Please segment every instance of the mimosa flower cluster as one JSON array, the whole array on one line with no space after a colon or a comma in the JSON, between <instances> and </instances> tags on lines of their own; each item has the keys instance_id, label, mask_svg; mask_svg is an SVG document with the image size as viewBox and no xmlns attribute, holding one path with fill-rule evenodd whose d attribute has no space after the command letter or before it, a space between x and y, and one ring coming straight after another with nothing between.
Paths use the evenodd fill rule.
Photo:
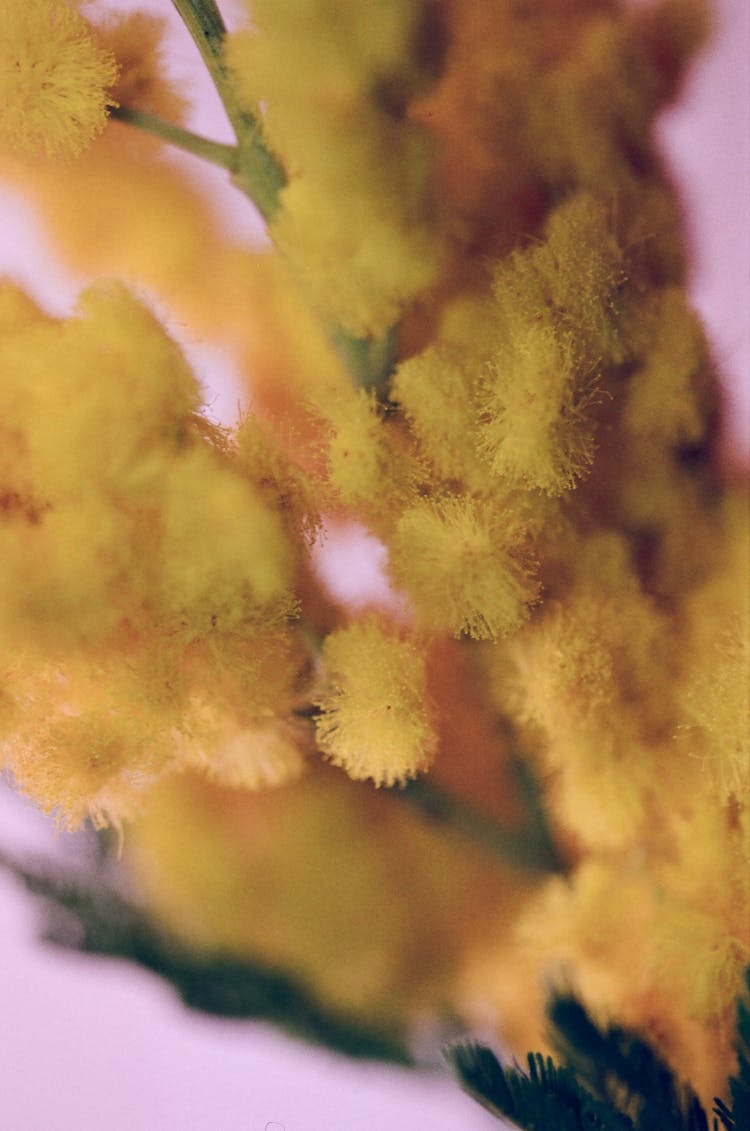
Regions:
<instances>
[{"instance_id":1,"label":"mimosa flower cluster","mask_svg":"<svg viewBox=\"0 0 750 1131\"><path fill-rule=\"evenodd\" d=\"M136 12L115 17L59 0L11 0L0 50L0 172L37 202L62 255L96 281L70 318L52 318L9 279L0 291L0 597L3 751L18 786L65 823L125 826L126 859L149 906L193 944L258 957L304 976L326 999L355 1013L408 1023L434 1013L492 1022L514 1048L541 1044L545 980L570 976L595 1011L643 1031L704 1097L720 1092L732 1067L733 1003L750 956L750 795L747 492L720 474L720 395L710 347L685 295L685 254L677 200L653 141L653 119L677 95L686 65L707 34L708 12L699 0L537 0L255 0L245 25L226 35L211 2L175 2L187 25L211 17L202 50L237 136L237 148L205 142L184 130L185 101L170 83L157 21ZM513 765L519 754L541 791L566 874L535 874L511 853L503 864L404 806L399 786L424 779L514 831L531 826ZM331 522L357 522L385 546L392 599L354 611L325 590L314 550ZM251 391L253 411L228 430L209 421L199 381L150 307L154 296L196 334L230 347ZM274 249L248 252L218 226L208 200L168 158L165 139L224 165L265 216Z\"/></svg>"}]
</instances>

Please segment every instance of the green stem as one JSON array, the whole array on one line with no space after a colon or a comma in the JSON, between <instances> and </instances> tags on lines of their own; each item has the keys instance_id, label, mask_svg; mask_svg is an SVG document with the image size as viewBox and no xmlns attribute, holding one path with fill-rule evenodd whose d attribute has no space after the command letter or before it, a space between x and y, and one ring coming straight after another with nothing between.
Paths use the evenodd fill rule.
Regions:
<instances>
[{"instance_id":1,"label":"green stem","mask_svg":"<svg viewBox=\"0 0 750 1131\"><path fill-rule=\"evenodd\" d=\"M514 769L526 812L527 826L519 830L505 828L493 818L423 777L409 782L400 790L393 790L394 794L432 820L456 832L486 849L501 860L515 867L543 873L566 873L570 867L559 848L555 845L540 804L538 791L521 759L514 761Z\"/></svg>"},{"instance_id":2,"label":"green stem","mask_svg":"<svg viewBox=\"0 0 750 1131\"><path fill-rule=\"evenodd\" d=\"M235 185L251 200L268 224L272 221L280 206L280 194L286 183L286 176L282 165L265 145L259 124L255 116L240 106L223 58L223 46L227 29L215 0L173 0L173 4L197 46L214 83L238 142L234 164L230 167ZM395 362L398 327L392 327L381 340L358 339L340 328L330 332L328 336L356 384L383 396ZM215 159L207 152L208 160Z\"/></svg>"},{"instance_id":3,"label":"green stem","mask_svg":"<svg viewBox=\"0 0 750 1131\"><path fill-rule=\"evenodd\" d=\"M112 109L111 116L121 122L130 125L228 171L237 187L250 198L267 221L271 219L278 207L279 192L283 186L277 167L256 134L248 135L243 147L214 142L147 112L120 105ZM395 361L398 339L398 326L394 326L380 339L357 339L340 327L328 331L328 337L354 382L361 387L383 396Z\"/></svg>"},{"instance_id":4,"label":"green stem","mask_svg":"<svg viewBox=\"0 0 750 1131\"><path fill-rule=\"evenodd\" d=\"M244 126L238 134L238 165L233 177L234 183L255 205L266 222L270 223L280 208L280 194L286 183L286 176L281 166L267 148L262 140L259 127L253 116L248 114L243 117Z\"/></svg>"},{"instance_id":5,"label":"green stem","mask_svg":"<svg viewBox=\"0 0 750 1131\"><path fill-rule=\"evenodd\" d=\"M232 125L236 131L235 117L239 112L222 58L223 43L226 33L226 27L220 12L214 0L172 0L174 6L194 41L209 72Z\"/></svg>"},{"instance_id":6,"label":"green stem","mask_svg":"<svg viewBox=\"0 0 750 1131\"><path fill-rule=\"evenodd\" d=\"M214 83L238 142L237 159L232 171L235 183L253 202L267 222L273 218L279 207L279 195L286 182L286 176L280 163L264 144L257 119L240 105L223 58L223 44L227 32L221 14L214 0L173 0L174 5L197 46Z\"/></svg>"},{"instance_id":7,"label":"green stem","mask_svg":"<svg viewBox=\"0 0 750 1131\"><path fill-rule=\"evenodd\" d=\"M177 147L234 173L238 165L238 147L212 141L149 113L133 109L126 106L118 106L111 111L111 116L117 120L135 127Z\"/></svg>"},{"instance_id":8,"label":"green stem","mask_svg":"<svg viewBox=\"0 0 750 1131\"><path fill-rule=\"evenodd\" d=\"M382 339L355 338L344 329L338 327L328 333L329 340L355 383L366 390L375 392L379 399L384 399L389 378L393 370L397 356L399 325L391 326Z\"/></svg>"}]
</instances>

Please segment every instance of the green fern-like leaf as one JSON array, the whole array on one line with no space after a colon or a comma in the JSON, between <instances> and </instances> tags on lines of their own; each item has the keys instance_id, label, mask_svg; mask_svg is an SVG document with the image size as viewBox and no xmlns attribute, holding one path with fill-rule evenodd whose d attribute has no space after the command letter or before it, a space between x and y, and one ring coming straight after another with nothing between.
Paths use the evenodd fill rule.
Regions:
<instances>
[{"instance_id":1,"label":"green fern-like leaf","mask_svg":"<svg viewBox=\"0 0 750 1131\"><path fill-rule=\"evenodd\" d=\"M580 1001L571 993L559 993L552 996L548 1009L552 1041L564 1063L560 1066L538 1053L528 1055L528 1072L523 1071L516 1065L504 1068L490 1049L478 1044L457 1045L445 1053L465 1090L498 1117L508 1118L525 1131L709 1131L708 1116L690 1086L679 1081L653 1048L636 1032L616 1026L602 1028L593 1021ZM746 973L746 988L737 1005L737 1073L728 1083L731 1106L719 1099L715 1100L713 1131L750 1131L750 968Z\"/></svg>"},{"instance_id":2,"label":"green fern-like leaf","mask_svg":"<svg viewBox=\"0 0 750 1131\"><path fill-rule=\"evenodd\" d=\"M464 1089L494 1114L511 1120L526 1131L634 1131L634 1126L627 1116L614 1110L587 1091L567 1068L557 1066L539 1053L529 1054L527 1074L517 1067L503 1068L492 1051L478 1044L463 1044L449 1049L446 1054L458 1075Z\"/></svg>"},{"instance_id":3,"label":"green fern-like leaf","mask_svg":"<svg viewBox=\"0 0 750 1131\"><path fill-rule=\"evenodd\" d=\"M570 993L553 996L548 1008L553 1043L564 1061L593 1093L618 1110L629 1115L638 1131L709 1131L706 1114L692 1090L677 1080L672 1071L636 1032L615 1026L601 1029L594 1023L578 1000Z\"/></svg>"}]
</instances>

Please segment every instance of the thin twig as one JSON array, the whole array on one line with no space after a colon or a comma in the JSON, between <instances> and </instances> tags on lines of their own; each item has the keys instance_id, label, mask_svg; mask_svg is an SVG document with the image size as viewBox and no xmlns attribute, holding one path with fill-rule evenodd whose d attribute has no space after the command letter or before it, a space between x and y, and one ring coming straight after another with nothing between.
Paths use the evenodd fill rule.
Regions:
<instances>
[{"instance_id":1,"label":"thin twig","mask_svg":"<svg viewBox=\"0 0 750 1131\"><path fill-rule=\"evenodd\" d=\"M286 182L286 175L280 163L265 145L259 124L255 116L240 105L223 57L223 46L226 35L226 28L219 10L214 0L173 0L174 5L200 52L213 81L237 140L237 161L233 173L234 182L250 198L266 221L270 221L278 210L280 193Z\"/></svg>"},{"instance_id":2,"label":"thin twig","mask_svg":"<svg viewBox=\"0 0 750 1131\"><path fill-rule=\"evenodd\" d=\"M430 819L451 829L488 850L506 863L532 871L548 873L566 873L570 868L560 849L555 844L539 801L538 791L533 784L526 765L515 759L514 766L526 813L526 826L520 829L508 829L499 824L495 818L481 812L462 799L451 794L424 777L409 782L402 788L392 790L393 794L418 810Z\"/></svg>"},{"instance_id":3,"label":"thin twig","mask_svg":"<svg viewBox=\"0 0 750 1131\"><path fill-rule=\"evenodd\" d=\"M120 105L111 110L111 117L137 128L229 171L235 173L238 162L238 150L236 146L212 141L149 113Z\"/></svg>"}]
</instances>

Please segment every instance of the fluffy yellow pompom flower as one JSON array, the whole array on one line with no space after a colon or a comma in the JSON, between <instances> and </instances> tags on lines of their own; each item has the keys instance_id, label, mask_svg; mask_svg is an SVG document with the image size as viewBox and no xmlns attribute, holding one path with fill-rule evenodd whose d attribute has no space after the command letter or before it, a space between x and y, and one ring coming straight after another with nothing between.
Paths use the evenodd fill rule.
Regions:
<instances>
[{"instance_id":1,"label":"fluffy yellow pompom flower","mask_svg":"<svg viewBox=\"0 0 750 1131\"><path fill-rule=\"evenodd\" d=\"M586 411L593 395L590 387L578 388L576 384L576 363L572 337L542 322L515 332L513 344L495 358L483 401L485 421L480 437L479 450L488 459L493 473L516 485L527 485L555 496L572 487L593 462L594 446L592 430Z\"/></svg>"},{"instance_id":2,"label":"fluffy yellow pompom flower","mask_svg":"<svg viewBox=\"0 0 750 1131\"><path fill-rule=\"evenodd\" d=\"M233 470L222 467L210 451L195 447L167 470L163 486L162 544L163 558L158 602L162 611L193 631L205 631L210 624L231 632L262 606L277 601L287 606L292 563L282 527L277 517Z\"/></svg>"},{"instance_id":3,"label":"fluffy yellow pompom flower","mask_svg":"<svg viewBox=\"0 0 750 1131\"><path fill-rule=\"evenodd\" d=\"M696 666L684 691L686 721L680 734L691 753L705 764L723 795L733 794L744 803L750 798L750 625L746 616L717 626L715 640Z\"/></svg>"},{"instance_id":4,"label":"fluffy yellow pompom flower","mask_svg":"<svg viewBox=\"0 0 750 1131\"><path fill-rule=\"evenodd\" d=\"M400 517L391 546L391 567L398 585L408 591L415 604L419 622L428 631L466 634L477 639L494 639L515 629L526 619L528 607L537 597L537 587L520 547L523 542L522 525L512 511L491 507L469 497L450 497L439 501L425 499L408 508Z\"/></svg>"},{"instance_id":5,"label":"fluffy yellow pompom flower","mask_svg":"<svg viewBox=\"0 0 750 1131\"><path fill-rule=\"evenodd\" d=\"M75 830L89 817L96 827L119 826L141 810L148 790L167 768L172 755L174 715L138 692L138 675L130 666L135 656L103 652L62 656L55 660L39 660L18 650L13 659L4 656L3 691L16 710L3 739L3 760L18 788L47 813L54 812L59 825Z\"/></svg>"},{"instance_id":6,"label":"fluffy yellow pompom flower","mask_svg":"<svg viewBox=\"0 0 750 1131\"><path fill-rule=\"evenodd\" d=\"M399 443L396 433L388 427L386 416L371 393L361 390L343 390L327 399L316 398L315 408L328 426L327 449L327 475L334 503L351 508L360 508L360 513L380 534L379 525L384 518L388 527L395 508L412 494L417 469Z\"/></svg>"},{"instance_id":7,"label":"fluffy yellow pompom flower","mask_svg":"<svg viewBox=\"0 0 750 1131\"><path fill-rule=\"evenodd\" d=\"M4 634L26 641L38 631L47 639L102 639L123 616L131 616L145 592L150 558L154 542L149 516L156 482L185 443L200 399L197 383L173 342L149 312L121 287L106 291L90 290L81 300L78 316L62 322L35 316L32 304L6 290L5 313L9 321L36 320L7 331L0 344L4 380L0 395L0 463L6 500L0 525L0 606Z\"/></svg>"},{"instance_id":8,"label":"fluffy yellow pompom flower","mask_svg":"<svg viewBox=\"0 0 750 1131\"><path fill-rule=\"evenodd\" d=\"M431 723L424 660L414 644L388 631L378 619L372 617L333 632L325 641L323 657L329 684L318 700L322 712L316 724L318 746L322 752L355 779L371 779L378 785L392 785L411 777L427 766L436 749L436 737Z\"/></svg>"},{"instance_id":9,"label":"fluffy yellow pompom flower","mask_svg":"<svg viewBox=\"0 0 750 1131\"><path fill-rule=\"evenodd\" d=\"M10 0L4 5L2 35L0 43L0 141L28 154L43 153L51 157L72 157L81 152L105 127L108 106L114 105L107 92L117 78L117 66L112 56L100 47L85 20L65 0Z\"/></svg>"},{"instance_id":10,"label":"fluffy yellow pompom flower","mask_svg":"<svg viewBox=\"0 0 750 1131\"><path fill-rule=\"evenodd\" d=\"M305 766L299 729L289 722L275 718L260 719L243 726L223 715L207 702L195 703L187 721L191 728L191 734L179 747L178 755L181 768L199 769L209 779L227 788L255 790L279 786L299 777ZM202 741L204 734L210 737L209 741Z\"/></svg>"},{"instance_id":11,"label":"fluffy yellow pompom flower","mask_svg":"<svg viewBox=\"0 0 750 1131\"><path fill-rule=\"evenodd\" d=\"M725 800L732 793L736 802L750 815L750 607L747 596L747 579L750 574L750 519L745 494L738 493L725 499L724 525L717 538L717 546L723 568L707 578L704 584L694 589L687 603L692 661L679 694L682 717L678 731L681 745L703 765ZM748 820L748 858L750 862L750 824Z\"/></svg>"},{"instance_id":12,"label":"fluffy yellow pompom flower","mask_svg":"<svg viewBox=\"0 0 750 1131\"><path fill-rule=\"evenodd\" d=\"M353 506L374 498L380 493L389 463L386 439L376 403L365 391L358 391L353 395L343 396L323 409L330 422L332 431L328 450L329 478L344 504Z\"/></svg>"},{"instance_id":13,"label":"fluffy yellow pompom flower","mask_svg":"<svg viewBox=\"0 0 750 1131\"><path fill-rule=\"evenodd\" d=\"M555 210L547 221L545 242L507 257L495 270L494 292L498 307L496 315L502 334L488 366L478 398L481 426L477 448L495 473L514 485L525 485L555 496L571 489L592 465L595 451L593 407L597 399L597 382L601 368L623 360L615 301L623 280L622 255L610 231L606 210L590 195L581 192Z\"/></svg>"},{"instance_id":14,"label":"fluffy yellow pompom flower","mask_svg":"<svg viewBox=\"0 0 750 1131\"><path fill-rule=\"evenodd\" d=\"M461 349L441 344L433 345L399 365L392 384L392 396L398 402L417 440L421 454L427 457L439 476L446 480L482 485L486 483L489 477L485 466L474 451L473 438L475 428L474 407L471 400L473 369L480 367L467 364Z\"/></svg>"}]
</instances>

